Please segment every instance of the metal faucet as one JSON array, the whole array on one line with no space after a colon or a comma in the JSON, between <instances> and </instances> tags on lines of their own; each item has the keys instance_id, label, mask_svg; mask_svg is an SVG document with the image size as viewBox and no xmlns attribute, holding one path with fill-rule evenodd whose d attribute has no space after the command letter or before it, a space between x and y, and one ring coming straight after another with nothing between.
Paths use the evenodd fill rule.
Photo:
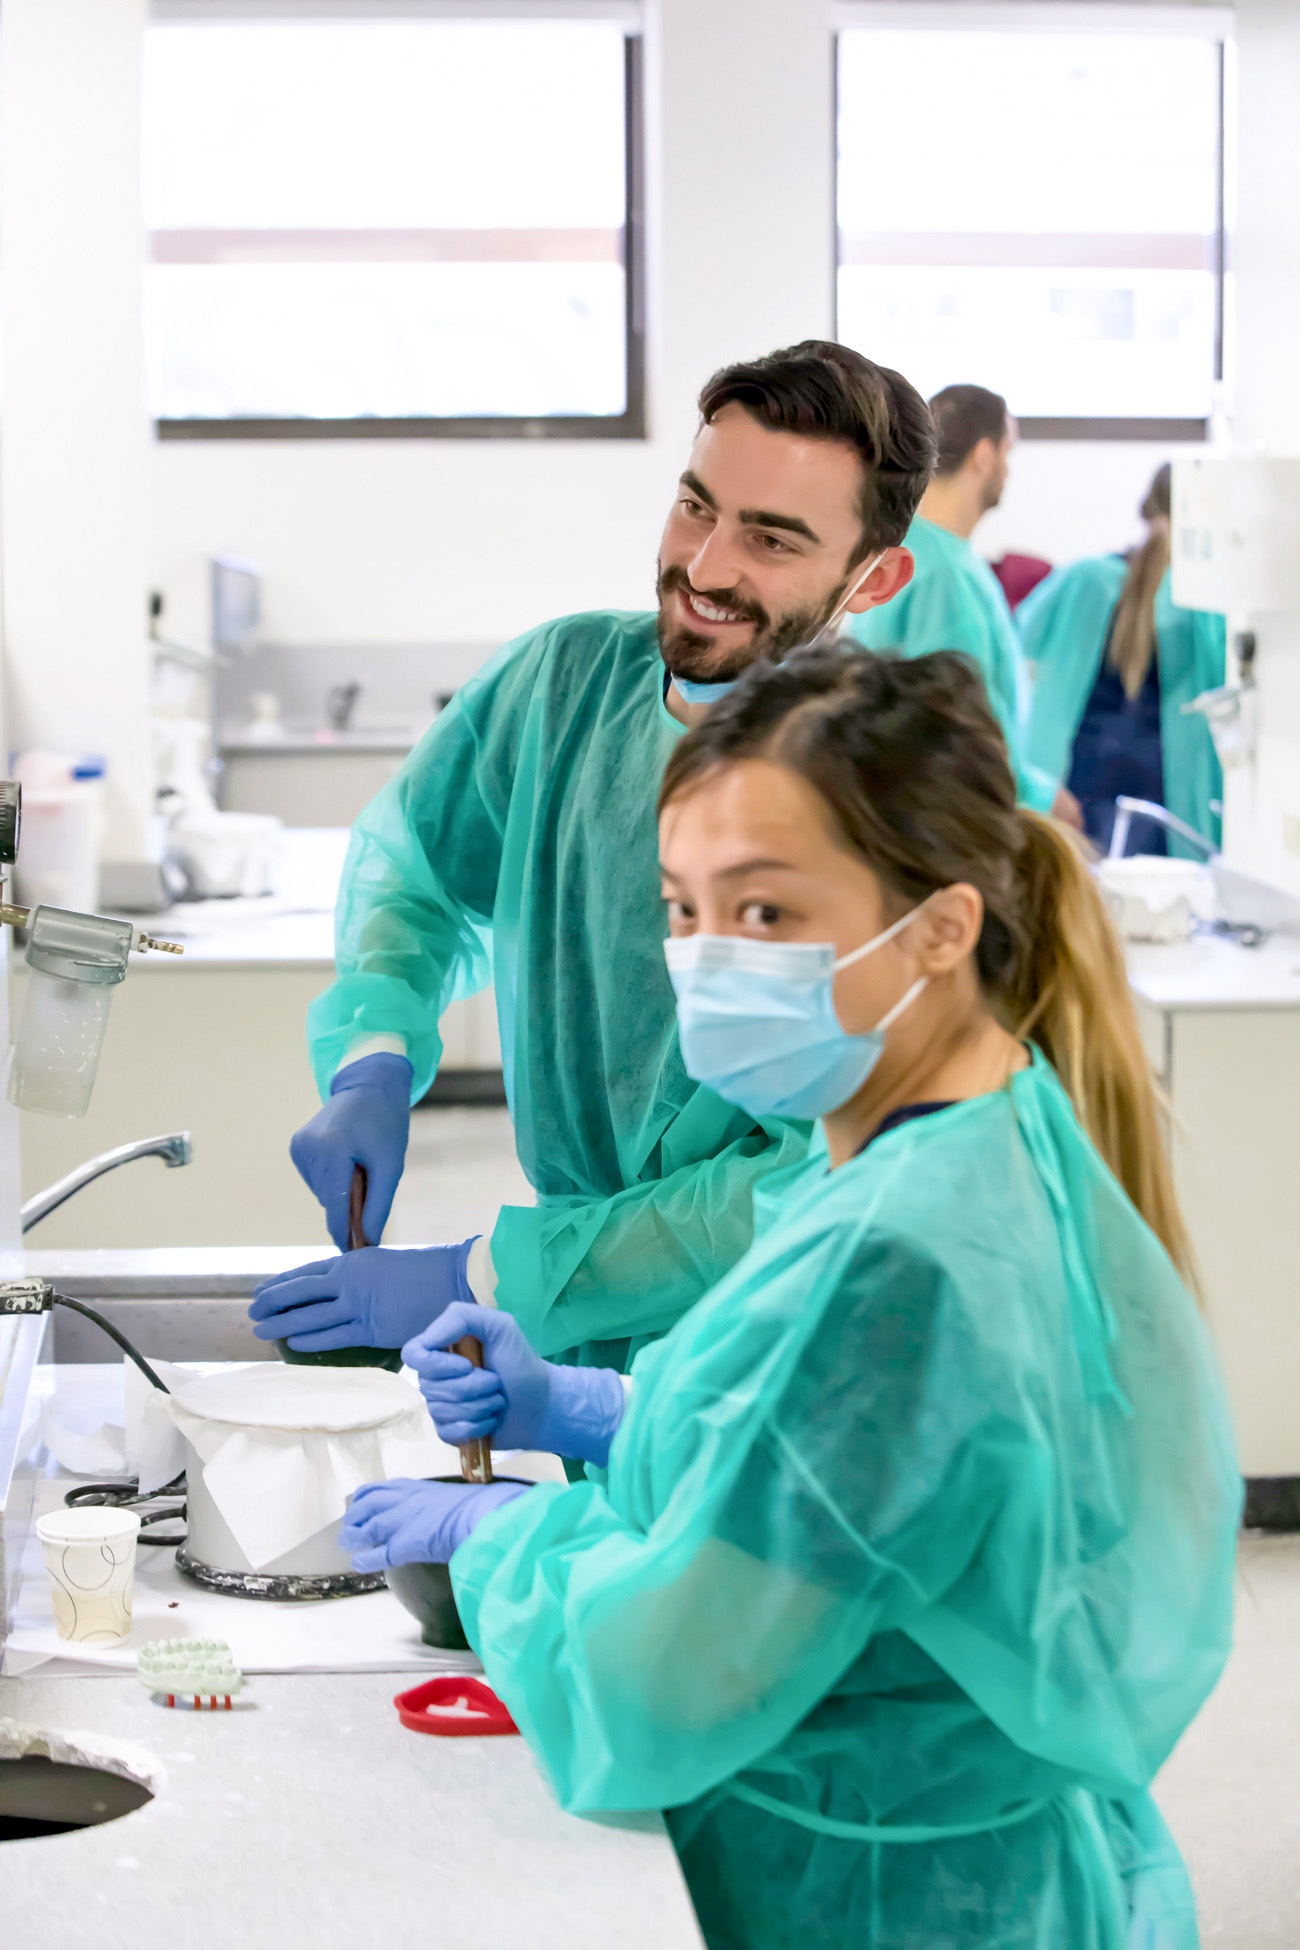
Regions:
<instances>
[{"instance_id":1,"label":"metal faucet","mask_svg":"<svg viewBox=\"0 0 1300 1950\"><path fill-rule=\"evenodd\" d=\"M24 1235L82 1188L112 1169L140 1158L158 1156L170 1168L189 1165L192 1159L191 1133L186 1131L155 1136L119 1146L93 1158L24 1203L21 1208L21 1230Z\"/></svg>"},{"instance_id":2,"label":"metal faucet","mask_svg":"<svg viewBox=\"0 0 1300 1950\"><path fill-rule=\"evenodd\" d=\"M1218 857L1218 849L1200 833L1160 804L1120 794L1116 799L1116 816L1112 830L1109 852L1109 858L1118 859L1124 856L1133 817L1138 816L1151 821L1197 849L1207 861Z\"/></svg>"}]
</instances>

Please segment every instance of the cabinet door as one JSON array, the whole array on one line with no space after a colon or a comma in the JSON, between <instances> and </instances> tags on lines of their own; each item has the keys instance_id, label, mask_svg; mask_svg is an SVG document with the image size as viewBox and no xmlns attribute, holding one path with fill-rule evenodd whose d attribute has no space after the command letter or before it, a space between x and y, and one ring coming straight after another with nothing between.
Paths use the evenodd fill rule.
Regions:
<instances>
[{"instance_id":1,"label":"cabinet door","mask_svg":"<svg viewBox=\"0 0 1300 1950\"><path fill-rule=\"evenodd\" d=\"M1207 1315L1218 1346L1231 1399L1244 1473L1252 1477L1300 1475L1300 1010L1178 1011L1170 1019L1172 1125L1171 1140L1177 1189L1200 1262Z\"/></svg>"}]
</instances>

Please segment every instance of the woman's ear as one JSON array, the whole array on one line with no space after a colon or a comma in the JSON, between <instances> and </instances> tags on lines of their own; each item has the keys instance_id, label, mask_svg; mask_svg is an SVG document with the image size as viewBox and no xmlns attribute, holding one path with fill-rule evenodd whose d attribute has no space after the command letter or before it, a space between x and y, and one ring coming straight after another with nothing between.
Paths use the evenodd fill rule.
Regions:
<instances>
[{"instance_id":1,"label":"woman's ear","mask_svg":"<svg viewBox=\"0 0 1300 1950\"><path fill-rule=\"evenodd\" d=\"M966 883L956 883L940 890L930 897L918 926L918 958L924 973L930 976L946 974L975 951L983 925L984 907L982 897L975 887Z\"/></svg>"}]
</instances>

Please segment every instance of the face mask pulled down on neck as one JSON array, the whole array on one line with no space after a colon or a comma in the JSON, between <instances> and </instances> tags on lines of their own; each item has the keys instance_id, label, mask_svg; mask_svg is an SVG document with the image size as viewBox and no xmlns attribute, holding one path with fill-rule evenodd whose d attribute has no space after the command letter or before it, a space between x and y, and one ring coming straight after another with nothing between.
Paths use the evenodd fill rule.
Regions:
<instances>
[{"instance_id":1,"label":"face mask pulled down on neck","mask_svg":"<svg viewBox=\"0 0 1300 1950\"><path fill-rule=\"evenodd\" d=\"M885 1033L926 986L926 977L919 978L871 1031L851 1035L839 1023L834 1006L834 974L860 960L897 936L922 911L920 906L859 948L836 960L833 943L774 943L740 936L693 936L665 941L665 956L676 996L680 1043L687 1074L752 1115L810 1119L827 1115L849 1101L862 1086L883 1053Z\"/></svg>"},{"instance_id":2,"label":"face mask pulled down on neck","mask_svg":"<svg viewBox=\"0 0 1300 1950\"><path fill-rule=\"evenodd\" d=\"M712 705L732 690L740 680L739 677L713 682L697 681L674 674L672 681L680 697L688 704ZM881 550L870 562L848 589L825 622L812 638L798 649L810 649L820 643L835 627L842 618L850 601L882 560L887 550Z\"/></svg>"}]
</instances>

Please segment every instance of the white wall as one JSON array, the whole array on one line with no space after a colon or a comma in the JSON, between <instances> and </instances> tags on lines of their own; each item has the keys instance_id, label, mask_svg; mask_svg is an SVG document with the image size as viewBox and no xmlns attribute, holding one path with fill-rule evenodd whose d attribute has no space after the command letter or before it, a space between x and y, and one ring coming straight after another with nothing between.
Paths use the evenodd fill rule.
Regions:
<instances>
[{"instance_id":1,"label":"white wall","mask_svg":"<svg viewBox=\"0 0 1300 1950\"><path fill-rule=\"evenodd\" d=\"M1296 321L1300 314L1300 114L1300 10L1292 0L1237 0L1238 123L1237 160L1237 218L1234 241L1237 355L1235 439L1240 446L1300 455L1300 363L1296 348ZM1257 633L1258 751L1254 771L1228 776L1225 852L1237 863L1300 894L1300 858L1283 836L1300 814L1300 616L1243 617Z\"/></svg>"},{"instance_id":2,"label":"white wall","mask_svg":"<svg viewBox=\"0 0 1300 1950\"><path fill-rule=\"evenodd\" d=\"M207 626L205 556L222 547L246 554L265 566L265 634L283 643L497 643L549 616L595 606L643 607L651 603L656 540L693 431L693 402L706 375L727 361L832 329L832 120L829 0L662 0L651 8L648 87L650 233L657 252L650 275L650 440L644 443L528 441L169 442L155 449L155 572L176 628L200 634ZM1164 450L1123 444L1037 443L1020 448L1005 505L980 529L979 544L993 557L1013 548L1057 559L1123 546L1140 534L1135 509Z\"/></svg>"},{"instance_id":3,"label":"white wall","mask_svg":"<svg viewBox=\"0 0 1300 1950\"><path fill-rule=\"evenodd\" d=\"M121 836L131 834L148 801L144 654L139 627L146 580L166 591L173 630L202 635L207 627L206 557L216 549L237 549L265 565L267 637L283 643L493 644L553 614L600 605L640 607L650 602L656 540L693 428L693 399L716 365L832 328L830 0L650 0L648 34L650 439L644 442L244 441L147 444L140 404L138 50L144 0L5 0L4 323L8 369L3 481L11 675L18 737L110 750ZM1124 444L1037 443L1020 448L1005 502L978 533L986 554L1018 549L1055 559L1121 546L1136 536L1135 506L1163 451Z\"/></svg>"},{"instance_id":4,"label":"white wall","mask_svg":"<svg viewBox=\"0 0 1300 1950\"><path fill-rule=\"evenodd\" d=\"M200 631L206 623L205 555L221 546L247 553L266 569L266 635L279 642L499 641L552 615L600 605L644 607L651 601L656 540L693 430L695 395L710 371L732 359L830 330L832 306L830 0L655 0L648 25L648 113L650 438L647 442L359 441L165 443L155 450L155 564L175 627Z\"/></svg>"},{"instance_id":5,"label":"white wall","mask_svg":"<svg viewBox=\"0 0 1300 1950\"><path fill-rule=\"evenodd\" d=\"M4 433L0 470L3 517L5 635L12 743L106 753L109 760L108 858L143 859L143 830L151 799L147 714L149 662L146 640L149 430L143 393L140 318L142 239L139 176L139 42L146 0L4 0L0 122L0 231L4 235L0 319L5 372Z\"/></svg>"}]
</instances>

